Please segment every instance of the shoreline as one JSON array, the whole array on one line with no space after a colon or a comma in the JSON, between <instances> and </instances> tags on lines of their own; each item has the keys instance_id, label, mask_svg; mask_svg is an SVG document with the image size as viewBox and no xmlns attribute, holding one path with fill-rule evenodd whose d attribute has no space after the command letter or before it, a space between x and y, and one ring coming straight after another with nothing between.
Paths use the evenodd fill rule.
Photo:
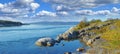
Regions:
<instances>
[{"instance_id":1,"label":"shoreline","mask_svg":"<svg viewBox=\"0 0 120 54\"><path fill-rule=\"evenodd\" d=\"M108 50L102 47L109 45L107 44L103 44L107 42L105 39L101 38L102 37L102 33L95 33L98 32L106 32L102 30L100 30L104 28L113 26L115 23L116 22L108 21L104 22L103 24L103 22L100 24L96 24L91 26L87 26L81 29L76 30L76 26L72 27L62 34L59 34L56 39L48 38L42 38L35 42L38 43L35 45L40 46L46 46L44 47L49 46L50 47L55 45L56 43L60 43L62 41L66 41L77 40L75 39L79 40L77 39L83 40L81 42L86 44L88 46L85 46L90 48L87 49L83 48L79 48L75 50L78 52L84 53L95 54L100 54L98 53L102 54L101 53L103 54L110 53L110 51L111 51L112 53L118 53L110 50L109 52L109 50ZM67 54L73 53L71 52L64 52ZM95 30L97 32L91 32Z\"/></svg>"}]
</instances>

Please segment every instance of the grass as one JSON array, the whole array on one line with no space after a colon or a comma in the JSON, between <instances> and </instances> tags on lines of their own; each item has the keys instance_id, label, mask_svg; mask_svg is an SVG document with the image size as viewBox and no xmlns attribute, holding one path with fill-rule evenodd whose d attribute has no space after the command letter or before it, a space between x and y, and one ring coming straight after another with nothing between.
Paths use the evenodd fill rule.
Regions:
<instances>
[{"instance_id":1,"label":"grass","mask_svg":"<svg viewBox=\"0 0 120 54\"><path fill-rule=\"evenodd\" d=\"M83 28L97 25L103 24L108 22L112 22L114 23L108 26L105 26L99 29L96 29L88 31L89 32L95 32L97 34L102 34L101 38L107 41L105 42L104 42L102 46L103 48L112 50L115 49L119 49L120 51L120 20L118 19L114 19L112 20L108 20L103 22L99 20L94 21L96 20L94 20L86 23L84 22L79 23L76 27L75 30L79 30Z\"/></svg>"},{"instance_id":2,"label":"grass","mask_svg":"<svg viewBox=\"0 0 120 54\"><path fill-rule=\"evenodd\" d=\"M108 47L112 49L120 49L120 20L115 20L114 24L113 25L117 28L111 29L113 30L108 29L107 31L103 33L102 38L108 41L105 43L107 43L110 45L105 47Z\"/></svg>"}]
</instances>

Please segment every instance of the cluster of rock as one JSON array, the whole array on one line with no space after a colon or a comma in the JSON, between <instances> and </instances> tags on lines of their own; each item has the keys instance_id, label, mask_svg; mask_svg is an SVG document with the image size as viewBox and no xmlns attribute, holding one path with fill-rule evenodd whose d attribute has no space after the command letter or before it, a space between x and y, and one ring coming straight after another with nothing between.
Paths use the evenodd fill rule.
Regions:
<instances>
[{"instance_id":1,"label":"cluster of rock","mask_svg":"<svg viewBox=\"0 0 120 54\"><path fill-rule=\"evenodd\" d=\"M95 39L99 39L100 37L100 35L95 36L95 38L91 39L87 37L89 36L93 36L96 34L93 32L86 32L88 31L96 29L99 29L105 26L107 26L111 24L109 21L108 23L107 23L100 25L93 26L89 27L76 31L75 32L74 27L72 27L64 33L59 35L58 35L56 39L48 38L42 38L37 41L36 40L36 45L41 46L54 46L55 43L59 43L63 40L67 40L68 41L80 38L82 38L83 41L86 42L87 46L88 45L92 44L95 40Z\"/></svg>"}]
</instances>

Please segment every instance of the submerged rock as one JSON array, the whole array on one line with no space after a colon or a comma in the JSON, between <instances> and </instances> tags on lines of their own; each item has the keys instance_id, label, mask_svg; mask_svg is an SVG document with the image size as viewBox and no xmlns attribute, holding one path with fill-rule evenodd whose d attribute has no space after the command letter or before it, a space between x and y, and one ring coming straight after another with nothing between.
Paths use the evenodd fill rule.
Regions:
<instances>
[{"instance_id":1,"label":"submerged rock","mask_svg":"<svg viewBox=\"0 0 120 54\"><path fill-rule=\"evenodd\" d=\"M61 45L64 46L64 44Z\"/></svg>"},{"instance_id":2,"label":"submerged rock","mask_svg":"<svg viewBox=\"0 0 120 54\"><path fill-rule=\"evenodd\" d=\"M73 54L70 52L66 52L63 54Z\"/></svg>"},{"instance_id":3,"label":"submerged rock","mask_svg":"<svg viewBox=\"0 0 120 54\"><path fill-rule=\"evenodd\" d=\"M51 38L47 38L49 37L45 38L42 38L37 40L35 44L38 46L53 46L55 43L57 41Z\"/></svg>"}]
</instances>

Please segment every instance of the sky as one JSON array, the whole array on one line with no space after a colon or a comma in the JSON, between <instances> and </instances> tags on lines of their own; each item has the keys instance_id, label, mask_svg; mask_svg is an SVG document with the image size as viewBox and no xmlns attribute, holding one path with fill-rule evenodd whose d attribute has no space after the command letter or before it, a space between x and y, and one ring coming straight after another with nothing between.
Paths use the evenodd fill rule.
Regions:
<instances>
[{"instance_id":1,"label":"sky","mask_svg":"<svg viewBox=\"0 0 120 54\"><path fill-rule=\"evenodd\" d=\"M107 20L105 19L112 18L120 18L120 0L0 0L0 19L3 20L11 20L16 21L29 22L33 22L48 21L52 22L57 21L62 21L66 22L73 21L78 21L78 22L82 20L85 16L88 20L96 19Z\"/></svg>"}]
</instances>

